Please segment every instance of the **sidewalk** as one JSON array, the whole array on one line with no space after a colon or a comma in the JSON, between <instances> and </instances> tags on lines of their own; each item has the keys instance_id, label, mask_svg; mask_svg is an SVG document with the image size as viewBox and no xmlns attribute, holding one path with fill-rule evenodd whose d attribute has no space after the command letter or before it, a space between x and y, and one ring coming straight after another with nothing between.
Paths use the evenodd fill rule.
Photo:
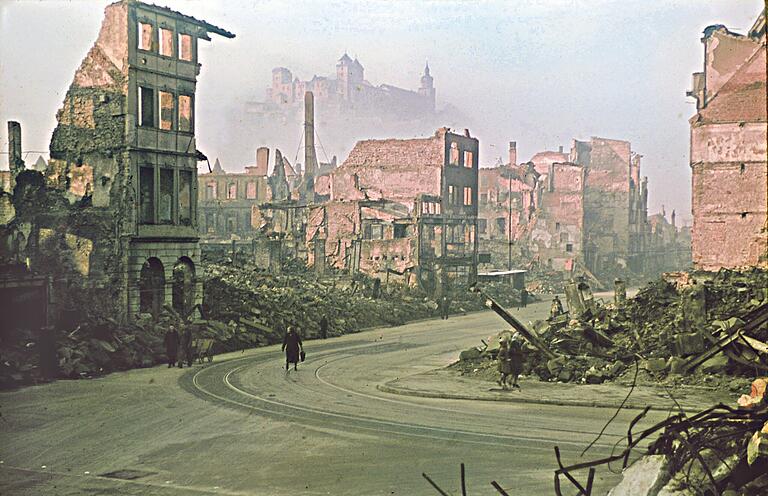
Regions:
<instances>
[{"instance_id":1,"label":"sidewalk","mask_svg":"<svg viewBox=\"0 0 768 496\"><path fill-rule=\"evenodd\" d=\"M630 390L630 386L609 383L597 385L581 385L543 382L533 379L520 379L521 390L505 391L495 383L459 375L458 371L447 369L437 369L431 371L397 379L377 386L380 391L393 394L431 398L528 403L609 408L618 408ZM731 393L690 386L670 390L679 404L687 411L698 411L721 402L735 405L737 396ZM677 410L677 406L663 387L641 386L637 385L623 408L640 410L650 405L652 409L667 411L671 409Z\"/></svg>"}]
</instances>

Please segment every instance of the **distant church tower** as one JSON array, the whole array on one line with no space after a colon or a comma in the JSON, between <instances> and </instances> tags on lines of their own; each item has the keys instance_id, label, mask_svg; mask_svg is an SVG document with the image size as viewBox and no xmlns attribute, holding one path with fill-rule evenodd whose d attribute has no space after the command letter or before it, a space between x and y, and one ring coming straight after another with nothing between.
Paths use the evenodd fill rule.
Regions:
<instances>
[{"instance_id":1,"label":"distant church tower","mask_svg":"<svg viewBox=\"0 0 768 496\"><path fill-rule=\"evenodd\" d=\"M421 78L421 85L418 91L419 94L428 98L429 102L429 110L434 112L435 108L435 91L433 83L433 78L430 74L430 70L427 62L424 70L424 74Z\"/></svg>"}]
</instances>

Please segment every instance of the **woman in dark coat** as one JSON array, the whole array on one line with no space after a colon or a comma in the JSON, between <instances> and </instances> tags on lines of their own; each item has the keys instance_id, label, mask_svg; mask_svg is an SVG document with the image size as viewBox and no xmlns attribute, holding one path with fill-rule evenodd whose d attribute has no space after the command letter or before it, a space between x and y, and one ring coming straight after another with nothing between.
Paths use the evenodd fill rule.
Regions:
<instances>
[{"instance_id":1,"label":"woman in dark coat","mask_svg":"<svg viewBox=\"0 0 768 496\"><path fill-rule=\"evenodd\" d=\"M179 336L174 326L170 326L164 337L164 343L168 360L168 367L170 368L174 366L177 360L178 351L179 343Z\"/></svg>"},{"instance_id":2,"label":"woman in dark coat","mask_svg":"<svg viewBox=\"0 0 768 496\"><path fill-rule=\"evenodd\" d=\"M303 344L300 337L293 328L289 326L285 335L282 346L282 350L286 352L286 364L285 366L286 372L289 368L289 364L293 362L294 370L297 370L297 365L300 358L300 351L303 350Z\"/></svg>"}]
</instances>

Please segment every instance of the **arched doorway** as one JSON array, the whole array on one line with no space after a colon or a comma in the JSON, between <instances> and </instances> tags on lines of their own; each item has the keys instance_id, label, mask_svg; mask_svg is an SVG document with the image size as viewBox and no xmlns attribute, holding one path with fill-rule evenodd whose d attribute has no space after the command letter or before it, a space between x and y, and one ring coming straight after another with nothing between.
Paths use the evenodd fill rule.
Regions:
<instances>
[{"instance_id":1,"label":"arched doorway","mask_svg":"<svg viewBox=\"0 0 768 496\"><path fill-rule=\"evenodd\" d=\"M151 313L154 315L158 315L162 309L165 296L165 277L163 264L159 259L152 257L147 260L143 265L140 274L139 286L140 298L140 312L145 313Z\"/></svg>"},{"instance_id":2,"label":"arched doorway","mask_svg":"<svg viewBox=\"0 0 768 496\"><path fill-rule=\"evenodd\" d=\"M195 297L195 270L193 262L187 257L181 257L174 266L173 271L172 303L173 309L185 318L191 312L194 305Z\"/></svg>"}]
</instances>

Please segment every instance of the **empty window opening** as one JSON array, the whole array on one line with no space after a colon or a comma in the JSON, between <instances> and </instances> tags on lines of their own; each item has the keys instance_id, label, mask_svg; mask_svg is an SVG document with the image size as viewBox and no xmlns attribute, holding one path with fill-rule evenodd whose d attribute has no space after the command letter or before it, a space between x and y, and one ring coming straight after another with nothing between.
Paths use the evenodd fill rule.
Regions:
<instances>
[{"instance_id":1,"label":"empty window opening","mask_svg":"<svg viewBox=\"0 0 768 496\"><path fill-rule=\"evenodd\" d=\"M371 227L371 239L378 240L384 239L383 238L383 225L379 224L373 224Z\"/></svg>"},{"instance_id":2,"label":"empty window opening","mask_svg":"<svg viewBox=\"0 0 768 496\"><path fill-rule=\"evenodd\" d=\"M566 252L573 252L573 244L569 243L567 244L566 245Z\"/></svg>"},{"instance_id":3,"label":"empty window opening","mask_svg":"<svg viewBox=\"0 0 768 496\"><path fill-rule=\"evenodd\" d=\"M160 182L158 218L158 222L162 224L169 224L173 223L173 203L174 181L174 173L173 169L165 168L160 168Z\"/></svg>"},{"instance_id":4,"label":"empty window opening","mask_svg":"<svg viewBox=\"0 0 768 496\"><path fill-rule=\"evenodd\" d=\"M256 199L257 197L257 190L256 183L254 182L249 182L247 183L246 194L246 198L249 199Z\"/></svg>"},{"instance_id":5,"label":"empty window opening","mask_svg":"<svg viewBox=\"0 0 768 496\"><path fill-rule=\"evenodd\" d=\"M485 219L478 219L478 233L483 234L485 234L487 230L487 220Z\"/></svg>"},{"instance_id":6,"label":"empty window opening","mask_svg":"<svg viewBox=\"0 0 768 496\"><path fill-rule=\"evenodd\" d=\"M151 312L154 316L159 314L164 303L165 297L165 278L163 265L159 259L153 257L146 260L141 269L139 279L139 306L140 312L145 313Z\"/></svg>"},{"instance_id":7,"label":"empty window opening","mask_svg":"<svg viewBox=\"0 0 768 496\"><path fill-rule=\"evenodd\" d=\"M748 213L746 212L742 212L741 214L741 218L743 219L746 218Z\"/></svg>"},{"instance_id":8,"label":"empty window opening","mask_svg":"<svg viewBox=\"0 0 768 496\"><path fill-rule=\"evenodd\" d=\"M185 34L179 34L179 59L186 61L193 61L192 44L192 39L191 35Z\"/></svg>"},{"instance_id":9,"label":"empty window opening","mask_svg":"<svg viewBox=\"0 0 768 496\"><path fill-rule=\"evenodd\" d=\"M139 121L140 125L150 127L154 126L154 90L150 88L139 87Z\"/></svg>"},{"instance_id":10,"label":"empty window opening","mask_svg":"<svg viewBox=\"0 0 768 496\"><path fill-rule=\"evenodd\" d=\"M464 198L464 205L467 206L471 206L473 203L473 189L470 187L465 187L463 188Z\"/></svg>"},{"instance_id":11,"label":"empty window opening","mask_svg":"<svg viewBox=\"0 0 768 496\"><path fill-rule=\"evenodd\" d=\"M556 222L555 225L555 231L558 232L560 230L561 226L559 222Z\"/></svg>"},{"instance_id":12,"label":"empty window opening","mask_svg":"<svg viewBox=\"0 0 768 496\"><path fill-rule=\"evenodd\" d=\"M464 166L467 168L473 168L473 152L471 151L465 151L464 154Z\"/></svg>"},{"instance_id":13,"label":"empty window opening","mask_svg":"<svg viewBox=\"0 0 768 496\"><path fill-rule=\"evenodd\" d=\"M179 173L179 223L182 225L191 226L193 217L192 212L192 171L180 170Z\"/></svg>"},{"instance_id":14,"label":"empty window opening","mask_svg":"<svg viewBox=\"0 0 768 496\"><path fill-rule=\"evenodd\" d=\"M459 151L458 144L454 142L450 144L450 152L449 161L450 165L454 165L455 166L459 165Z\"/></svg>"},{"instance_id":15,"label":"empty window opening","mask_svg":"<svg viewBox=\"0 0 768 496\"><path fill-rule=\"evenodd\" d=\"M160 41L159 50L161 55L172 57L173 55L173 40L174 38L172 30L163 28L160 28L159 32L160 34Z\"/></svg>"},{"instance_id":16,"label":"empty window opening","mask_svg":"<svg viewBox=\"0 0 768 496\"><path fill-rule=\"evenodd\" d=\"M146 224L150 224L154 223L154 168L150 167L140 167L139 176L139 212L140 222Z\"/></svg>"},{"instance_id":17,"label":"empty window opening","mask_svg":"<svg viewBox=\"0 0 768 496\"><path fill-rule=\"evenodd\" d=\"M488 201L488 194L486 193L481 193L480 196L480 204L486 204Z\"/></svg>"},{"instance_id":18,"label":"empty window opening","mask_svg":"<svg viewBox=\"0 0 768 496\"><path fill-rule=\"evenodd\" d=\"M160 91L159 94L160 116L160 128L166 130L171 130L173 126L174 101L173 94L165 91Z\"/></svg>"},{"instance_id":19,"label":"empty window opening","mask_svg":"<svg viewBox=\"0 0 768 496\"><path fill-rule=\"evenodd\" d=\"M178 130L185 132L192 132L193 130L192 114L193 115L192 97L188 95L179 95L178 102Z\"/></svg>"},{"instance_id":20,"label":"empty window opening","mask_svg":"<svg viewBox=\"0 0 768 496\"><path fill-rule=\"evenodd\" d=\"M186 257L181 257L173 268L172 299L172 306L181 316L186 318L191 312L194 306L195 294L195 272L194 265L190 259Z\"/></svg>"},{"instance_id":21,"label":"empty window opening","mask_svg":"<svg viewBox=\"0 0 768 496\"><path fill-rule=\"evenodd\" d=\"M740 165L740 174L743 174L745 171L745 165L746 164L742 163Z\"/></svg>"},{"instance_id":22,"label":"empty window opening","mask_svg":"<svg viewBox=\"0 0 768 496\"><path fill-rule=\"evenodd\" d=\"M232 183L228 185L227 195L227 199L236 199L237 197L237 187L236 183Z\"/></svg>"},{"instance_id":23,"label":"empty window opening","mask_svg":"<svg viewBox=\"0 0 768 496\"><path fill-rule=\"evenodd\" d=\"M152 49L153 26L150 23L138 22L138 49L151 51Z\"/></svg>"},{"instance_id":24,"label":"empty window opening","mask_svg":"<svg viewBox=\"0 0 768 496\"><path fill-rule=\"evenodd\" d=\"M216 183L208 183L206 186L206 199L216 199L217 197L217 192Z\"/></svg>"},{"instance_id":25,"label":"empty window opening","mask_svg":"<svg viewBox=\"0 0 768 496\"><path fill-rule=\"evenodd\" d=\"M498 217L497 219L496 217L496 224L499 231L504 232L506 231L506 218L502 217Z\"/></svg>"},{"instance_id":26,"label":"empty window opening","mask_svg":"<svg viewBox=\"0 0 768 496\"><path fill-rule=\"evenodd\" d=\"M394 230L393 234L394 238L405 238L407 235L407 227L409 227L405 224L395 224L394 226Z\"/></svg>"}]
</instances>

